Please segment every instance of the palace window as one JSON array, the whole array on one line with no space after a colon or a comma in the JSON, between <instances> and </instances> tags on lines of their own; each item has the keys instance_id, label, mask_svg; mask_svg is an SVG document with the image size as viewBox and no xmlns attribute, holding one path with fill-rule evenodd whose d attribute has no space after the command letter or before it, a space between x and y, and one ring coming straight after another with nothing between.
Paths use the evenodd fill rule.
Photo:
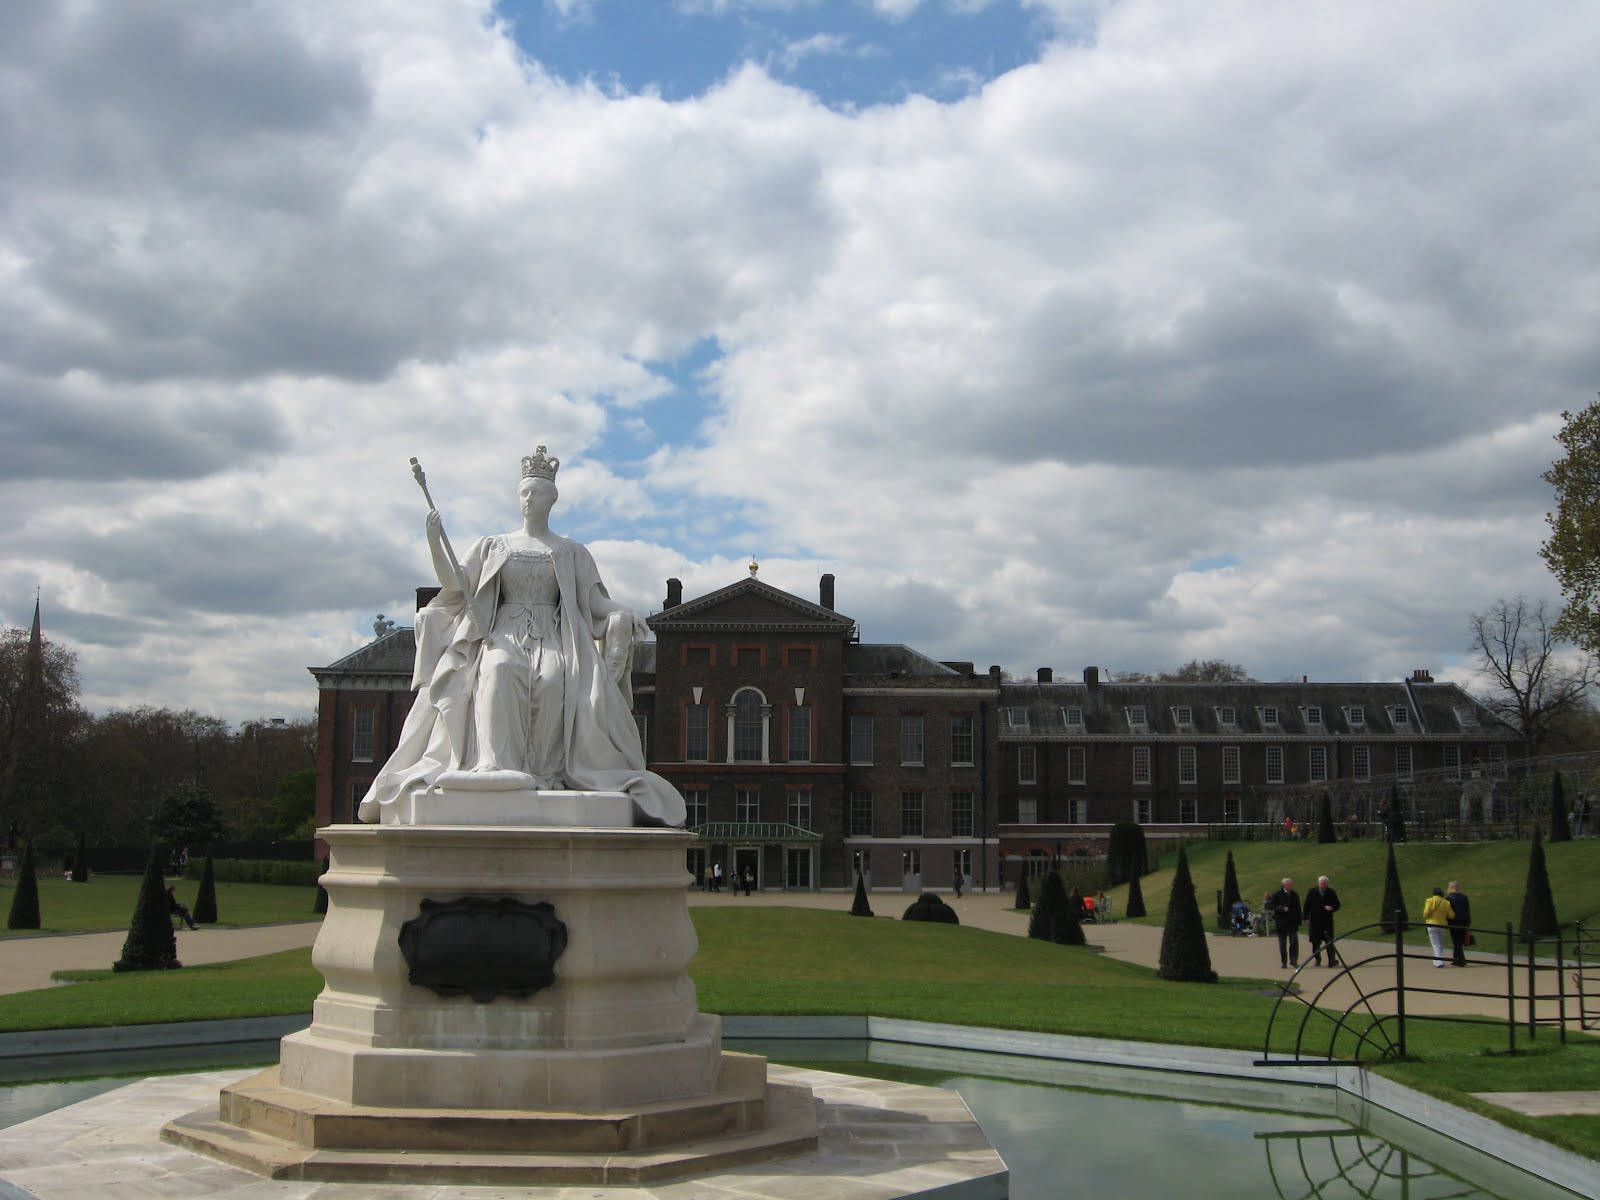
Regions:
<instances>
[{"instance_id":1,"label":"palace window","mask_svg":"<svg viewBox=\"0 0 1600 1200\"><path fill-rule=\"evenodd\" d=\"M1069 785L1082 785L1086 783L1086 746L1068 746L1067 751L1067 781Z\"/></svg>"},{"instance_id":2,"label":"palace window","mask_svg":"<svg viewBox=\"0 0 1600 1200\"><path fill-rule=\"evenodd\" d=\"M1222 783L1227 784L1237 784L1241 782L1241 761L1240 748L1236 746L1223 746L1222 751Z\"/></svg>"},{"instance_id":3,"label":"palace window","mask_svg":"<svg viewBox=\"0 0 1600 1200\"><path fill-rule=\"evenodd\" d=\"M1280 726L1280 713L1277 706L1264 706L1259 709L1262 727L1267 728L1275 728Z\"/></svg>"},{"instance_id":4,"label":"palace window","mask_svg":"<svg viewBox=\"0 0 1600 1200\"><path fill-rule=\"evenodd\" d=\"M1216 712L1219 725L1226 727L1237 726L1237 709L1233 706L1217 706Z\"/></svg>"},{"instance_id":5,"label":"palace window","mask_svg":"<svg viewBox=\"0 0 1600 1200\"><path fill-rule=\"evenodd\" d=\"M1018 746L1018 783L1028 785L1037 784L1037 754L1036 747L1029 745Z\"/></svg>"},{"instance_id":6,"label":"palace window","mask_svg":"<svg viewBox=\"0 0 1600 1200\"><path fill-rule=\"evenodd\" d=\"M359 762L373 762L374 726L374 710L370 707L358 706L353 709L353 727L352 760Z\"/></svg>"},{"instance_id":7,"label":"palace window","mask_svg":"<svg viewBox=\"0 0 1600 1200\"><path fill-rule=\"evenodd\" d=\"M747 762L765 761L763 739L765 723L763 712L763 697L755 689L745 688L734 697L733 731L734 739L734 761Z\"/></svg>"},{"instance_id":8,"label":"palace window","mask_svg":"<svg viewBox=\"0 0 1600 1200\"><path fill-rule=\"evenodd\" d=\"M751 824L759 822L760 817L759 789L737 789L736 794L736 821L740 823Z\"/></svg>"},{"instance_id":9,"label":"palace window","mask_svg":"<svg viewBox=\"0 0 1600 1200\"><path fill-rule=\"evenodd\" d=\"M865 791L851 792L849 808L849 836L870 837L873 833L873 802L872 793Z\"/></svg>"},{"instance_id":10,"label":"palace window","mask_svg":"<svg viewBox=\"0 0 1600 1200\"><path fill-rule=\"evenodd\" d=\"M810 762L812 757L812 749L811 706L801 705L790 709L788 758L789 762Z\"/></svg>"},{"instance_id":11,"label":"palace window","mask_svg":"<svg viewBox=\"0 0 1600 1200\"><path fill-rule=\"evenodd\" d=\"M1019 798L1018 805L1018 821L1022 824L1037 824L1037 799L1033 797L1026 798Z\"/></svg>"},{"instance_id":12,"label":"palace window","mask_svg":"<svg viewBox=\"0 0 1600 1200\"><path fill-rule=\"evenodd\" d=\"M1391 721L1395 727L1405 726L1409 727L1410 722L1409 717L1410 717L1409 710L1401 706L1391 706L1390 711Z\"/></svg>"},{"instance_id":13,"label":"palace window","mask_svg":"<svg viewBox=\"0 0 1600 1200\"><path fill-rule=\"evenodd\" d=\"M1191 706L1175 706L1172 710L1175 727L1182 729L1192 728L1194 724L1193 715L1193 710Z\"/></svg>"},{"instance_id":14,"label":"palace window","mask_svg":"<svg viewBox=\"0 0 1600 1200\"><path fill-rule=\"evenodd\" d=\"M812 808L812 796L809 789L790 789L787 794L787 807L788 823L803 829L811 830Z\"/></svg>"},{"instance_id":15,"label":"palace window","mask_svg":"<svg viewBox=\"0 0 1600 1200\"><path fill-rule=\"evenodd\" d=\"M1149 746L1133 746L1132 751L1132 783L1137 786L1148 786L1151 782L1151 752Z\"/></svg>"},{"instance_id":16,"label":"palace window","mask_svg":"<svg viewBox=\"0 0 1600 1200\"><path fill-rule=\"evenodd\" d=\"M1266 782L1270 784L1284 782L1284 753L1282 745L1270 745L1265 748Z\"/></svg>"},{"instance_id":17,"label":"palace window","mask_svg":"<svg viewBox=\"0 0 1600 1200\"><path fill-rule=\"evenodd\" d=\"M1192 746L1181 746L1178 750L1178 780L1180 784L1193 785L1197 783L1197 755L1196 748Z\"/></svg>"},{"instance_id":18,"label":"palace window","mask_svg":"<svg viewBox=\"0 0 1600 1200\"><path fill-rule=\"evenodd\" d=\"M871 765L873 761L873 724L871 715L855 714L850 717L850 762L855 765Z\"/></svg>"},{"instance_id":19,"label":"palace window","mask_svg":"<svg viewBox=\"0 0 1600 1200\"><path fill-rule=\"evenodd\" d=\"M969 714L956 714L951 717L950 734L950 761L952 765L972 765L975 760L974 718Z\"/></svg>"},{"instance_id":20,"label":"palace window","mask_svg":"<svg viewBox=\"0 0 1600 1200\"><path fill-rule=\"evenodd\" d=\"M955 791L950 794L951 812L951 835L957 837L971 837L974 833L974 808L973 793L969 791Z\"/></svg>"},{"instance_id":21,"label":"palace window","mask_svg":"<svg viewBox=\"0 0 1600 1200\"><path fill-rule=\"evenodd\" d=\"M1129 727L1135 729L1143 729L1148 727L1148 717L1146 708L1142 705L1130 706L1125 708L1125 715Z\"/></svg>"},{"instance_id":22,"label":"palace window","mask_svg":"<svg viewBox=\"0 0 1600 1200\"><path fill-rule=\"evenodd\" d=\"M1063 723L1070 732L1081 732L1084 728L1083 710L1079 705L1061 708Z\"/></svg>"},{"instance_id":23,"label":"palace window","mask_svg":"<svg viewBox=\"0 0 1600 1200\"><path fill-rule=\"evenodd\" d=\"M1398 779L1407 780L1413 778L1413 756L1412 747L1408 745L1395 746L1395 774Z\"/></svg>"},{"instance_id":24,"label":"palace window","mask_svg":"<svg viewBox=\"0 0 1600 1200\"><path fill-rule=\"evenodd\" d=\"M706 823L708 814L708 791L704 788L687 788L682 791L685 801L686 809L685 828L693 828Z\"/></svg>"},{"instance_id":25,"label":"palace window","mask_svg":"<svg viewBox=\"0 0 1600 1200\"><path fill-rule=\"evenodd\" d=\"M1222 818L1225 823L1238 823L1241 819L1241 802L1238 793L1224 793L1222 807Z\"/></svg>"},{"instance_id":26,"label":"palace window","mask_svg":"<svg viewBox=\"0 0 1600 1200\"><path fill-rule=\"evenodd\" d=\"M1350 705L1345 708L1345 713L1348 724L1353 729L1365 728L1365 711L1363 705Z\"/></svg>"},{"instance_id":27,"label":"palace window","mask_svg":"<svg viewBox=\"0 0 1600 1200\"><path fill-rule=\"evenodd\" d=\"M1371 779L1371 763L1370 748L1365 745L1357 745L1352 747L1352 778L1357 781L1367 781Z\"/></svg>"},{"instance_id":28,"label":"palace window","mask_svg":"<svg viewBox=\"0 0 1600 1200\"><path fill-rule=\"evenodd\" d=\"M922 765L924 761L924 718L919 715L901 716L901 765Z\"/></svg>"},{"instance_id":29,"label":"palace window","mask_svg":"<svg viewBox=\"0 0 1600 1200\"><path fill-rule=\"evenodd\" d=\"M1308 780L1313 783L1327 782L1328 777L1327 751L1325 746L1310 746L1308 750Z\"/></svg>"},{"instance_id":30,"label":"palace window","mask_svg":"<svg viewBox=\"0 0 1600 1200\"><path fill-rule=\"evenodd\" d=\"M685 761L709 761L709 707L704 704L685 705Z\"/></svg>"},{"instance_id":31,"label":"palace window","mask_svg":"<svg viewBox=\"0 0 1600 1200\"><path fill-rule=\"evenodd\" d=\"M1309 705L1304 707L1304 719L1307 726L1321 726L1323 722L1322 710L1320 706L1316 705Z\"/></svg>"},{"instance_id":32,"label":"palace window","mask_svg":"<svg viewBox=\"0 0 1600 1200\"><path fill-rule=\"evenodd\" d=\"M1006 709L1008 728L1014 731L1027 731L1029 727L1029 717L1027 707L1009 707Z\"/></svg>"},{"instance_id":33,"label":"palace window","mask_svg":"<svg viewBox=\"0 0 1600 1200\"><path fill-rule=\"evenodd\" d=\"M1442 747L1442 766L1449 776L1459 779L1462 773L1462 763L1461 746L1453 744L1447 744Z\"/></svg>"},{"instance_id":34,"label":"palace window","mask_svg":"<svg viewBox=\"0 0 1600 1200\"><path fill-rule=\"evenodd\" d=\"M1178 802L1180 823L1196 823L1198 819L1197 810L1197 797L1191 793L1180 794Z\"/></svg>"},{"instance_id":35,"label":"palace window","mask_svg":"<svg viewBox=\"0 0 1600 1200\"><path fill-rule=\"evenodd\" d=\"M1151 797L1147 796L1135 797L1133 804L1134 810L1134 820L1141 824L1150 824L1153 820L1153 802Z\"/></svg>"},{"instance_id":36,"label":"palace window","mask_svg":"<svg viewBox=\"0 0 1600 1200\"><path fill-rule=\"evenodd\" d=\"M909 791L901 793L901 837L923 836L923 796L921 792Z\"/></svg>"}]
</instances>

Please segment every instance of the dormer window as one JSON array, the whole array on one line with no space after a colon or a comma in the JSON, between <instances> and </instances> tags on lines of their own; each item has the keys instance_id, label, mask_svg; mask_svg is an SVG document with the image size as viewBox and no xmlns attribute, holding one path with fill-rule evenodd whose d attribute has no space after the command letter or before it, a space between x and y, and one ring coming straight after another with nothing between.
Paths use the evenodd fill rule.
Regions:
<instances>
[{"instance_id":1,"label":"dormer window","mask_svg":"<svg viewBox=\"0 0 1600 1200\"><path fill-rule=\"evenodd\" d=\"M1171 709L1175 726L1179 728L1193 728L1194 723L1192 706L1176 706Z\"/></svg>"},{"instance_id":2,"label":"dormer window","mask_svg":"<svg viewBox=\"0 0 1600 1200\"><path fill-rule=\"evenodd\" d=\"M1307 726L1321 726L1323 722L1322 708L1317 705L1308 705L1303 708L1304 719Z\"/></svg>"},{"instance_id":3,"label":"dormer window","mask_svg":"<svg viewBox=\"0 0 1600 1200\"><path fill-rule=\"evenodd\" d=\"M1128 706L1125 710L1126 718L1130 728L1145 728L1149 725L1145 706L1139 705L1137 706Z\"/></svg>"},{"instance_id":4,"label":"dormer window","mask_svg":"<svg viewBox=\"0 0 1600 1200\"><path fill-rule=\"evenodd\" d=\"M1029 715L1026 707L1008 707L1006 711L1007 715L1008 729L1015 731L1027 731L1029 727Z\"/></svg>"},{"instance_id":5,"label":"dormer window","mask_svg":"<svg viewBox=\"0 0 1600 1200\"><path fill-rule=\"evenodd\" d=\"M1233 706L1218 706L1215 710L1219 725L1230 727L1237 725L1237 709Z\"/></svg>"},{"instance_id":6,"label":"dormer window","mask_svg":"<svg viewBox=\"0 0 1600 1200\"><path fill-rule=\"evenodd\" d=\"M1365 728L1365 722L1364 705L1349 705L1344 710L1348 725L1353 729Z\"/></svg>"},{"instance_id":7,"label":"dormer window","mask_svg":"<svg viewBox=\"0 0 1600 1200\"><path fill-rule=\"evenodd\" d=\"M1395 726L1409 726L1409 711L1405 708L1401 706L1393 706L1390 710L1390 714L1392 722Z\"/></svg>"},{"instance_id":8,"label":"dormer window","mask_svg":"<svg viewBox=\"0 0 1600 1200\"><path fill-rule=\"evenodd\" d=\"M1083 712L1081 706L1062 707L1061 712L1063 724L1071 731L1082 731L1084 726Z\"/></svg>"},{"instance_id":9,"label":"dormer window","mask_svg":"<svg viewBox=\"0 0 1600 1200\"><path fill-rule=\"evenodd\" d=\"M1480 724L1476 712L1468 707L1463 706L1454 708L1454 712L1460 728L1465 729L1476 729Z\"/></svg>"},{"instance_id":10,"label":"dormer window","mask_svg":"<svg viewBox=\"0 0 1600 1200\"><path fill-rule=\"evenodd\" d=\"M1258 710L1260 715L1261 723L1264 728L1277 728L1281 724L1278 706L1263 706Z\"/></svg>"}]
</instances>

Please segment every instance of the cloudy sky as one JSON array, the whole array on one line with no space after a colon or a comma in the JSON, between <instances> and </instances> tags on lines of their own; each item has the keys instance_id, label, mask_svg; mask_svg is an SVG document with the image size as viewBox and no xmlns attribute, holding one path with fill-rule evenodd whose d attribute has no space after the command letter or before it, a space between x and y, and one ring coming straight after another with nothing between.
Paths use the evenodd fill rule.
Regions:
<instances>
[{"instance_id":1,"label":"cloudy sky","mask_svg":"<svg viewBox=\"0 0 1600 1200\"><path fill-rule=\"evenodd\" d=\"M1538 555L1560 411L1587 405L1600 385L1600 8L1585 3L1098 4L1064 0L507 0L172 2L68 0L10 8L0 66L0 623L26 624L38 589L48 634L76 649L91 709L158 702L242 718L313 711L312 666L368 641L374 613L402 616L429 571L409 457L419 456L455 541L514 526L518 458L542 441L564 460L556 528L591 544L615 595L650 612L675 574L690 596L739 580L752 553L765 580L811 598L825 570L864 637L1015 670L1162 670L1198 656L1238 660L1260 678L1394 679L1417 666L1464 678L1468 614L1505 595L1557 596Z\"/></svg>"}]
</instances>

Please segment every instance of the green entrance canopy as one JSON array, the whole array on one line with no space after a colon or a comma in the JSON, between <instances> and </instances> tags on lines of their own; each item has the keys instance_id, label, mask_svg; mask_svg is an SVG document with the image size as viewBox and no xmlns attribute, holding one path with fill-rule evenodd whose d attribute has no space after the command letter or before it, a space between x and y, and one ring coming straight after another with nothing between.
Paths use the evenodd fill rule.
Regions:
<instances>
[{"instance_id":1,"label":"green entrance canopy","mask_svg":"<svg viewBox=\"0 0 1600 1200\"><path fill-rule=\"evenodd\" d=\"M693 830L699 841L708 843L757 844L779 843L786 844L817 844L823 840L821 834L792 824L777 822L747 823L743 822L718 822L699 825Z\"/></svg>"}]
</instances>

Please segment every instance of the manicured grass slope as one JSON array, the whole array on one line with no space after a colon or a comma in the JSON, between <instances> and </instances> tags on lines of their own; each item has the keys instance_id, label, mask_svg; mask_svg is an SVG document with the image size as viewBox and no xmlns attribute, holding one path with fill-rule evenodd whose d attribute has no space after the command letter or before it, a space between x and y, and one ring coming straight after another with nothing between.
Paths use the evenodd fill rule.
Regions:
<instances>
[{"instance_id":1,"label":"manicured grass slope","mask_svg":"<svg viewBox=\"0 0 1600 1200\"><path fill-rule=\"evenodd\" d=\"M101 875L79 885L60 878L39 878L41 930L25 932L83 932L127 929L135 904L141 879L139 875ZM314 920L315 887L224 882L216 884L219 925L250 925ZM180 880L174 884L179 900L192 909L199 887L198 880ZM0 905L8 909L15 882L8 880L0 885ZM21 933L0 928L0 936Z\"/></svg>"},{"instance_id":2,"label":"manicured grass slope","mask_svg":"<svg viewBox=\"0 0 1600 1200\"><path fill-rule=\"evenodd\" d=\"M1190 865L1200 903L1209 925L1214 919L1216 893L1222 888L1227 850L1233 850L1243 898L1255 909L1285 875L1291 876L1302 895L1325 873L1343 902L1335 927L1342 933L1379 920L1386 844L1370 840L1322 845L1310 842L1205 843L1189 848ZM1519 921L1529 853L1528 842L1404 843L1396 845L1397 864L1411 920L1419 922L1423 901L1433 888L1458 879L1472 900L1474 927L1497 930ZM1544 846L1557 912L1567 931L1575 920L1600 921L1600 838ZM1149 912L1145 923L1162 923L1176 856L1167 855L1158 870L1141 880ZM1125 907L1126 886L1111 892L1118 913ZM1374 930L1363 936L1382 936Z\"/></svg>"}]
</instances>

